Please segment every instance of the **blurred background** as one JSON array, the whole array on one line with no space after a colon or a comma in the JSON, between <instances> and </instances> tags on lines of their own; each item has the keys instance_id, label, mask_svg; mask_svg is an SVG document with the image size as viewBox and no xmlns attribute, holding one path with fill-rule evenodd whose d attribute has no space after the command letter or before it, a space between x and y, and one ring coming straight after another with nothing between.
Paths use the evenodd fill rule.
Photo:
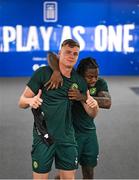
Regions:
<instances>
[{"instance_id":1,"label":"blurred background","mask_svg":"<svg viewBox=\"0 0 139 180\"><path fill-rule=\"evenodd\" d=\"M89 56L96 58L100 68L100 76L107 80L112 98L112 106L110 110L100 110L96 119L96 123L100 147L100 156L98 165L96 168L95 179L139 179L139 139L139 132L139 66L139 0L72 0L68 1L62 0L53 1L33 0L11 0L0 0L0 160L0 179L31 179L31 160L30 153L32 142L32 133L33 119L30 110L22 110L18 108L18 100L28 80L36 69L47 64L46 57L48 51L58 52L62 41L68 38L72 38L78 41L81 47L80 55L77 64L83 58ZM75 176L78 179L82 178L80 168ZM49 178L54 178L55 170L54 166Z\"/></svg>"}]
</instances>

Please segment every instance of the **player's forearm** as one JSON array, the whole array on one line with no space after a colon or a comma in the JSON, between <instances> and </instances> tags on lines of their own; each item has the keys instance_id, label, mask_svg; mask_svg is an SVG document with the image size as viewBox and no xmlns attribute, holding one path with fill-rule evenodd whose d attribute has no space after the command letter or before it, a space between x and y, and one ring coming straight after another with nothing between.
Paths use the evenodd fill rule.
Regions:
<instances>
[{"instance_id":1,"label":"player's forearm","mask_svg":"<svg viewBox=\"0 0 139 180\"><path fill-rule=\"evenodd\" d=\"M95 118L98 112L99 108L99 107L97 104L96 106L92 108L87 105L87 104L82 102L82 104L86 112L90 117Z\"/></svg>"},{"instance_id":2,"label":"player's forearm","mask_svg":"<svg viewBox=\"0 0 139 180\"><path fill-rule=\"evenodd\" d=\"M18 103L19 107L25 109L29 107L30 105L29 106L30 102L30 98L28 98L22 95L20 98Z\"/></svg>"},{"instance_id":3,"label":"player's forearm","mask_svg":"<svg viewBox=\"0 0 139 180\"><path fill-rule=\"evenodd\" d=\"M95 97L93 98L97 101L100 108L110 109L111 105L111 97L109 93L110 92L105 91L102 91L98 92L98 93L97 97Z\"/></svg>"},{"instance_id":4,"label":"player's forearm","mask_svg":"<svg viewBox=\"0 0 139 180\"><path fill-rule=\"evenodd\" d=\"M50 66L53 71L60 71L59 66L59 61L58 57L55 53L51 52L48 52L47 58L49 66Z\"/></svg>"},{"instance_id":5,"label":"player's forearm","mask_svg":"<svg viewBox=\"0 0 139 180\"><path fill-rule=\"evenodd\" d=\"M110 109L111 105L111 98L109 97L95 97L93 98L97 101L100 108L109 109Z\"/></svg>"},{"instance_id":6,"label":"player's forearm","mask_svg":"<svg viewBox=\"0 0 139 180\"><path fill-rule=\"evenodd\" d=\"M81 96L79 100L80 101L83 103L85 103L87 99L87 96L83 94L81 94Z\"/></svg>"}]
</instances>

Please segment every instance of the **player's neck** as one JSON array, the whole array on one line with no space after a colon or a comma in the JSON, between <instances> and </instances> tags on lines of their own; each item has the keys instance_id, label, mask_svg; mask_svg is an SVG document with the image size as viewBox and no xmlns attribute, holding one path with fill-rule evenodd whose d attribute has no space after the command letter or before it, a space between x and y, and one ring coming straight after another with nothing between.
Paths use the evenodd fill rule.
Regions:
<instances>
[{"instance_id":1,"label":"player's neck","mask_svg":"<svg viewBox=\"0 0 139 180\"><path fill-rule=\"evenodd\" d=\"M68 78L72 77L71 76L72 67L68 67L63 65L63 64L60 63L59 65L60 69L60 71L62 74L64 76Z\"/></svg>"}]
</instances>

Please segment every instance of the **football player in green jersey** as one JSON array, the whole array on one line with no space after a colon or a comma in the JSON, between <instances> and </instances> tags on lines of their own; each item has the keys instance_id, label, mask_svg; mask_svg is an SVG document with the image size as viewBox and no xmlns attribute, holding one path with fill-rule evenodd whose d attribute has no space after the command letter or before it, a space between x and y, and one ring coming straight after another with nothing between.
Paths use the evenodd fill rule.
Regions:
<instances>
[{"instance_id":1,"label":"football player in green jersey","mask_svg":"<svg viewBox=\"0 0 139 180\"><path fill-rule=\"evenodd\" d=\"M84 179L93 179L94 175L94 168L97 164L98 155L99 151L99 148L97 139L96 128L93 117L87 113L79 101L74 101L74 103L72 109L72 115L74 127L76 135L77 145L78 143L79 162L82 167L83 180ZM90 57L88 57L81 60L77 68L77 72L86 80L88 86L89 94L97 101L100 108L110 109L111 105L111 97L109 93L107 82L103 79L98 76L99 72L99 68L97 63L95 59ZM63 84L62 79L60 75L56 61L58 60L58 56L56 54L50 53L49 52L48 59L49 65L51 66L54 71L53 75L50 79L48 89L51 88L59 88L57 87ZM69 91L69 98L75 100L76 100L76 96L75 94L79 93L76 89L75 87L74 90L74 94L73 96L73 92ZM57 76L55 76L55 73L57 73Z\"/></svg>"},{"instance_id":2,"label":"football player in green jersey","mask_svg":"<svg viewBox=\"0 0 139 180\"><path fill-rule=\"evenodd\" d=\"M76 134L76 138L79 148L79 162L82 168L83 178L84 179L93 179L94 175L94 168L97 164L97 160L99 151L98 141L97 140L96 127L94 121L95 120L89 121L89 119L91 120L83 111L83 110L79 104L79 102L75 102L72 109L74 127ZM99 107L102 108L109 109L111 106L111 97L109 93L107 82L102 78L99 77L99 68L97 63L95 59L90 57L88 57L81 60L77 68L77 72L82 76L83 76L87 83L90 94L98 103ZM77 109L81 112L80 116L75 109Z\"/></svg>"},{"instance_id":3,"label":"football player in green jersey","mask_svg":"<svg viewBox=\"0 0 139 180\"><path fill-rule=\"evenodd\" d=\"M35 72L27 84L27 85L19 100L19 107L24 109L30 107L35 109L39 109L43 115L44 124L47 128L48 135L47 133L44 138L48 139L47 138L49 134L52 138L54 142L50 145L46 143L42 140L42 137L36 129L34 125L33 132L33 143L31 155L32 155L32 159L33 179L48 179L48 174L51 170L52 165L54 158L56 167L60 172L60 179L74 179L75 171L77 169L78 159L77 143L76 143L74 130L72 122L71 113L72 101L68 97L68 92L73 84L78 86L78 90L83 94L75 93L71 92L71 95L80 101L86 106L86 97L87 85L85 81L73 68L78 58L80 48L79 43L71 39L67 39L62 43L61 48L59 52L59 65L60 71L63 81L62 80L63 85L59 88L54 90L52 89L46 90L45 86L50 85L49 80L53 72L51 68L47 66L45 67L41 67L37 70ZM97 112L94 111L94 116Z\"/></svg>"}]
</instances>

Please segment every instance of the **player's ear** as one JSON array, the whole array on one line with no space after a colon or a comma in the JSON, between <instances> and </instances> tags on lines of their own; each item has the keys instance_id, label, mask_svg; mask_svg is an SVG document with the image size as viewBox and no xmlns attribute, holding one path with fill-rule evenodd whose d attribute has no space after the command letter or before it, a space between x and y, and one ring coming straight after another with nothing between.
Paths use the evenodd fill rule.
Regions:
<instances>
[{"instance_id":1,"label":"player's ear","mask_svg":"<svg viewBox=\"0 0 139 180\"><path fill-rule=\"evenodd\" d=\"M61 49L58 53L58 55L59 57L61 53Z\"/></svg>"}]
</instances>

